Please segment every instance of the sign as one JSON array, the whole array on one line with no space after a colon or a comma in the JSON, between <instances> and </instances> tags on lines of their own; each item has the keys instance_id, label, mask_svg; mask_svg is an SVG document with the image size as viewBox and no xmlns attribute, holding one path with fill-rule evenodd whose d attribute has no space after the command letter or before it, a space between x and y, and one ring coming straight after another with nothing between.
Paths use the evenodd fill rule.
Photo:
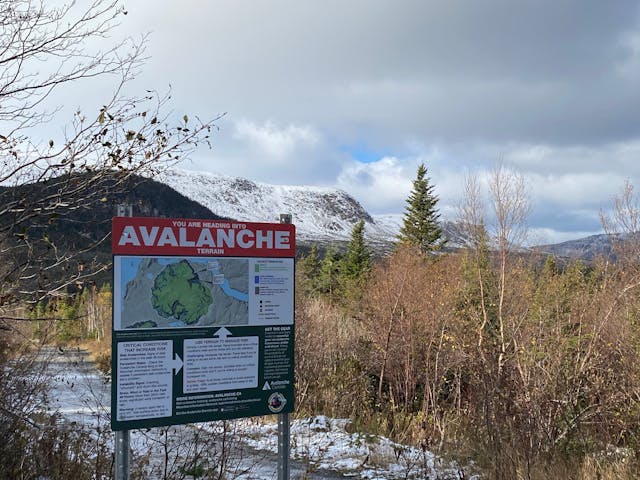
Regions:
<instances>
[{"instance_id":1,"label":"sign","mask_svg":"<svg viewBox=\"0 0 640 480\"><path fill-rule=\"evenodd\" d=\"M207 220L115 217L112 226L113 280L112 387L112 430L125 430L289 412L294 408L294 284L295 226L287 224L248 223Z\"/></svg>"}]
</instances>

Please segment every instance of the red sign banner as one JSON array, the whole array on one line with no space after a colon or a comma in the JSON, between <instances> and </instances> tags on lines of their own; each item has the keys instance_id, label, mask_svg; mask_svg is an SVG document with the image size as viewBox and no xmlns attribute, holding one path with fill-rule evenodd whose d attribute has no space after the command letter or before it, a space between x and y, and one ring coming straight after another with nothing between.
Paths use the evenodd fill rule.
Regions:
<instances>
[{"instance_id":1,"label":"red sign banner","mask_svg":"<svg viewBox=\"0 0 640 480\"><path fill-rule=\"evenodd\" d=\"M116 255L154 255L209 256L262 257L295 257L295 226L291 224L249 223L220 220L159 218L147 217L114 217L112 221L112 253Z\"/></svg>"}]
</instances>

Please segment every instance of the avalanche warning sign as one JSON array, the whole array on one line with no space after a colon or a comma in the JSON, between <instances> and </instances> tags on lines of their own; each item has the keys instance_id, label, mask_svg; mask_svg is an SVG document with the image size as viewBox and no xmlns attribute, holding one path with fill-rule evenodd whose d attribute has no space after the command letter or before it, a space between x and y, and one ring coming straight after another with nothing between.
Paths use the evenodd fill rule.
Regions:
<instances>
[{"instance_id":1,"label":"avalanche warning sign","mask_svg":"<svg viewBox=\"0 0 640 480\"><path fill-rule=\"evenodd\" d=\"M237 223L205 220L115 217L112 231L113 272L112 399L112 429L121 430L291 412L294 405L294 283L295 227L287 224Z\"/></svg>"}]
</instances>

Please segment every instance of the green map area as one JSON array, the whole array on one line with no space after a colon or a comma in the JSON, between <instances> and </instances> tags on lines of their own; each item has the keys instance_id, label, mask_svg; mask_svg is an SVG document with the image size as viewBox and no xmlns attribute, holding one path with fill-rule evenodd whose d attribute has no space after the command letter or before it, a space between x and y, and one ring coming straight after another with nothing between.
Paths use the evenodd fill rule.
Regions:
<instances>
[{"instance_id":1,"label":"green map area","mask_svg":"<svg viewBox=\"0 0 640 480\"><path fill-rule=\"evenodd\" d=\"M120 316L116 323L121 329L151 329L192 327L226 325L247 325L249 320L248 306L249 302L249 261L243 258L193 257L126 256L119 260L120 281L122 286L120 301L116 303L116 310Z\"/></svg>"},{"instance_id":2,"label":"green map area","mask_svg":"<svg viewBox=\"0 0 640 480\"><path fill-rule=\"evenodd\" d=\"M163 270L155 279L152 291L152 306L162 317L174 318L183 322L187 325L193 324L206 314L213 301L210 289L202 283L192 267L185 259L177 263L166 266Z\"/></svg>"}]
</instances>

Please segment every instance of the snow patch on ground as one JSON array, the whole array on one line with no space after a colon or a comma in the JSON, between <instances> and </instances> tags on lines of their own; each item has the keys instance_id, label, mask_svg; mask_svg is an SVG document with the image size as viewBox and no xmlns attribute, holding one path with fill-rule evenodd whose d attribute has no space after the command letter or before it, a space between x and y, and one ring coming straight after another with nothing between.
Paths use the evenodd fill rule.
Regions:
<instances>
[{"instance_id":1,"label":"snow patch on ground","mask_svg":"<svg viewBox=\"0 0 640 480\"><path fill-rule=\"evenodd\" d=\"M460 479L460 469L454 464L443 464L430 451L399 444L385 437L357 432L349 433L346 428L352 423L349 419L335 419L321 415L292 421L290 429L292 458L307 464L310 470L338 470L342 475L370 480L387 479L412 479L425 478ZM246 434L245 441L258 450L277 452L277 424L249 424L240 428Z\"/></svg>"}]
</instances>

